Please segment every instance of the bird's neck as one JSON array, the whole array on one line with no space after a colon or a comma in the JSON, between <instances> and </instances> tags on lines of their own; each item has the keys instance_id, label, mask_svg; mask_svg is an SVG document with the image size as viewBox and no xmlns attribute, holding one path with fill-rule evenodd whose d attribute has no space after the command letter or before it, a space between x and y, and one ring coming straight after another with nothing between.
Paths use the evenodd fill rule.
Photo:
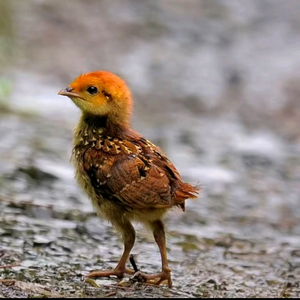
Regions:
<instances>
[{"instance_id":1,"label":"bird's neck","mask_svg":"<svg viewBox=\"0 0 300 300\"><path fill-rule=\"evenodd\" d=\"M114 137L118 138L123 136L129 129L130 128L129 124L112 122L107 116L97 116L85 113L82 113L82 114L77 127L75 131L75 135L79 136L83 134L93 135L96 131L98 135L100 133L102 134L100 135Z\"/></svg>"}]
</instances>

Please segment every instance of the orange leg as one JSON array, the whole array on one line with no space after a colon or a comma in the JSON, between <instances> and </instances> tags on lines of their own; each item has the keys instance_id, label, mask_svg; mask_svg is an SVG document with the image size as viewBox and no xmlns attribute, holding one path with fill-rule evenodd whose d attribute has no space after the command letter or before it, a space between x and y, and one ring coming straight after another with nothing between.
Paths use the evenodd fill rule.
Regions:
<instances>
[{"instance_id":1,"label":"orange leg","mask_svg":"<svg viewBox=\"0 0 300 300\"><path fill-rule=\"evenodd\" d=\"M93 271L86 276L86 277L90 278L95 277L107 277L113 275L117 276L119 279L123 278L124 274L124 273L132 275L136 272L125 267L127 261L131 250L133 247L135 240L135 231L132 225L128 220L122 222L122 224L117 224L117 228L122 232L124 243L124 250L122 255L117 265L114 269L110 270L105 270Z\"/></svg>"},{"instance_id":2,"label":"orange leg","mask_svg":"<svg viewBox=\"0 0 300 300\"><path fill-rule=\"evenodd\" d=\"M163 281L167 281L168 287L170 288L172 287L171 270L168 266L166 244L164 225L161 220L158 220L150 224L153 230L153 234L156 242L159 248L161 255L162 266L162 270L161 272L156 274L148 275L144 273L138 272L134 276L138 278L139 276L148 283L153 284L160 285Z\"/></svg>"}]
</instances>

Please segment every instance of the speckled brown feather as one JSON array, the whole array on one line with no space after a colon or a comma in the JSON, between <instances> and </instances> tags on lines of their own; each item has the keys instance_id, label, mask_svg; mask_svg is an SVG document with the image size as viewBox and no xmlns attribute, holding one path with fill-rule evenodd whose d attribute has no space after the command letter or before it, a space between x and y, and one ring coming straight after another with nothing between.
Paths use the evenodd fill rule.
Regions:
<instances>
[{"instance_id":1,"label":"speckled brown feather","mask_svg":"<svg viewBox=\"0 0 300 300\"><path fill-rule=\"evenodd\" d=\"M112 133L107 125L104 130L99 124L99 120L92 120L95 118L91 116L83 119L75 135L74 148L75 161L79 162L90 181L91 185L99 199L107 199L123 206L125 210L142 209L168 208L174 206L179 206L184 210L186 198L196 198L197 189L188 184L183 182L178 172L174 166L161 150L150 142L132 130L118 130L114 129Z\"/></svg>"}]
</instances>

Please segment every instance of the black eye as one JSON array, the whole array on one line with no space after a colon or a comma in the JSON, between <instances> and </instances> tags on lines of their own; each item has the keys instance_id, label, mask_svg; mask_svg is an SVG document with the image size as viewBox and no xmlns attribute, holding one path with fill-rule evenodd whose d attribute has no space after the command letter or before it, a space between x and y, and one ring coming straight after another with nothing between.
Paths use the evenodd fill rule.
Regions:
<instances>
[{"instance_id":1,"label":"black eye","mask_svg":"<svg viewBox=\"0 0 300 300\"><path fill-rule=\"evenodd\" d=\"M88 93L90 93L92 95L97 94L98 90L97 87L93 86L91 86L87 89Z\"/></svg>"}]
</instances>

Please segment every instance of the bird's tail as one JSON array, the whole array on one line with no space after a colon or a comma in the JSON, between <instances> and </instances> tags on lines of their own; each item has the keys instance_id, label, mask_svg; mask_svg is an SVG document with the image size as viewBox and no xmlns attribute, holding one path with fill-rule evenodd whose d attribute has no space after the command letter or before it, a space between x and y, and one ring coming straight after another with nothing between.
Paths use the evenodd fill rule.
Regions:
<instances>
[{"instance_id":1,"label":"bird's tail","mask_svg":"<svg viewBox=\"0 0 300 300\"><path fill-rule=\"evenodd\" d=\"M185 210L185 200L190 199L194 199L198 198L201 191L201 189L199 186L195 186L195 187L187 183L181 182L180 182L178 187L175 193L174 198L175 202L181 207L184 212Z\"/></svg>"}]
</instances>

